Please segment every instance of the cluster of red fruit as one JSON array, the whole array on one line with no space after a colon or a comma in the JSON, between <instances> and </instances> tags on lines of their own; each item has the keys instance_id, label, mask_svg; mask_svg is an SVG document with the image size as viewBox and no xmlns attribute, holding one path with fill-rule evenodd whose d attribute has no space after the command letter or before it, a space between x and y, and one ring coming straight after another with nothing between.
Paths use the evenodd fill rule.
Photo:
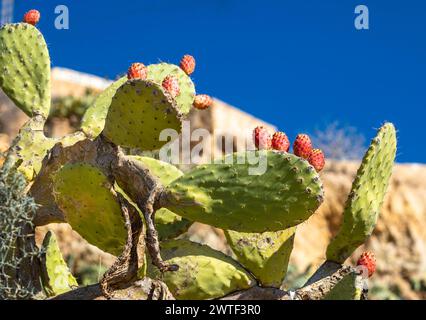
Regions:
<instances>
[{"instance_id":1,"label":"cluster of red fruit","mask_svg":"<svg viewBox=\"0 0 426 320\"><path fill-rule=\"evenodd\" d=\"M324 168L325 164L325 158L323 152L319 149L313 149L312 142L308 135L304 134L299 134L296 139L293 145L293 151L295 155L308 160L311 165L319 172ZM255 144L258 149L272 149L280 151L288 152L290 148L290 142L287 136L284 132L276 132L271 136L267 129L261 126L255 128L254 133L254 138Z\"/></svg>"},{"instance_id":2,"label":"cluster of red fruit","mask_svg":"<svg viewBox=\"0 0 426 320\"><path fill-rule=\"evenodd\" d=\"M127 73L128 80L137 79L146 80L148 71L145 65L141 63L135 63L130 66ZM162 83L163 88L174 98L180 94L179 80L174 76L170 75L165 77ZM188 75L190 75L194 72L196 63L194 58L190 55L184 55L180 62L180 68ZM206 109L212 105L213 101L211 97L205 94L201 94L196 96L193 103L194 107L201 110Z\"/></svg>"},{"instance_id":3,"label":"cluster of red fruit","mask_svg":"<svg viewBox=\"0 0 426 320\"><path fill-rule=\"evenodd\" d=\"M25 13L23 18L23 22L30 24L34 26L39 22L40 18L40 12L37 10L33 9Z\"/></svg>"}]
</instances>

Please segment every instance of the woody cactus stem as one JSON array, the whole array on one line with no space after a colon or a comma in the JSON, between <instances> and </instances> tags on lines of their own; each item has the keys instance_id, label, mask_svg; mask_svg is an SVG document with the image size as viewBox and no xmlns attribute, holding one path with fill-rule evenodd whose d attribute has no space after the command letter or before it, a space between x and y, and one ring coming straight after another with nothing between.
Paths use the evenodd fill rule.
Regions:
<instances>
[{"instance_id":1,"label":"woody cactus stem","mask_svg":"<svg viewBox=\"0 0 426 320\"><path fill-rule=\"evenodd\" d=\"M158 238L158 233L155 227L154 221L155 217L154 206L155 200L158 194L154 191L149 197L146 203L143 211L145 220L147 227L147 246L150 253L151 259L153 260L153 264L159 268L161 272L172 271L177 271L179 268L179 266L175 264L166 264L163 260L160 253L160 244Z\"/></svg>"},{"instance_id":2,"label":"woody cactus stem","mask_svg":"<svg viewBox=\"0 0 426 320\"><path fill-rule=\"evenodd\" d=\"M146 234L146 245L154 264L162 271L171 271L179 269L176 265L169 265L165 264L160 255L160 248L157 230L154 223L157 198L161 189L160 184L157 178L151 174L149 170L141 163L122 153L119 153L116 161L113 167L113 174L118 184L136 203L143 213L147 229Z\"/></svg>"}]
</instances>

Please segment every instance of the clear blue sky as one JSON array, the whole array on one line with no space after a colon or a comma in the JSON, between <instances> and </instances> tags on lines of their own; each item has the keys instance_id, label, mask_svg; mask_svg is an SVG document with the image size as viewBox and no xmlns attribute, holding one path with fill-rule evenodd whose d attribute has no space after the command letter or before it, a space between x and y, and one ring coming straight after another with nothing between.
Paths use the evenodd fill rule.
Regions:
<instances>
[{"instance_id":1,"label":"clear blue sky","mask_svg":"<svg viewBox=\"0 0 426 320\"><path fill-rule=\"evenodd\" d=\"M196 57L198 64L194 78L199 92L213 95L277 126L293 137L300 131L311 131L316 127L335 120L357 127L369 140L374 134L375 130L384 120L394 122L399 131L398 162L426 162L425 134L426 100L426 1L374 0L369 1L335 0L264 1L240 0L158 0L122 1L78 0L16 0L15 19L20 20L23 13L30 8L39 8L43 17L39 27L45 35L50 48L53 66L62 66L111 78L125 71L131 62L155 63L161 60L177 63L183 54L190 53ZM60 4L68 5L70 12L70 30L55 30L54 25L54 7ZM366 4L370 12L370 30L357 31L354 27L355 5Z\"/></svg>"}]
</instances>

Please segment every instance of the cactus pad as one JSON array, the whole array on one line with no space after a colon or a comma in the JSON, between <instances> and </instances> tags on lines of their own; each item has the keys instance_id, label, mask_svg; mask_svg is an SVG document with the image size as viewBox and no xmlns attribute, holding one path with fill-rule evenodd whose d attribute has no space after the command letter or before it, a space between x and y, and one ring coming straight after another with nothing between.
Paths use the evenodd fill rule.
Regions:
<instances>
[{"instance_id":1,"label":"cactus pad","mask_svg":"<svg viewBox=\"0 0 426 320\"><path fill-rule=\"evenodd\" d=\"M293 248L296 227L285 230L276 232L254 233L244 233L226 230L225 233L228 243L237 257L237 260L259 280L260 284L265 287L274 287L278 288L281 286L286 274L290 256Z\"/></svg>"},{"instance_id":2,"label":"cactus pad","mask_svg":"<svg viewBox=\"0 0 426 320\"><path fill-rule=\"evenodd\" d=\"M49 138L45 136L43 132L44 120L42 117L38 116L37 117L31 118L21 129L15 141L13 149L17 157L22 161L18 168L19 171L25 176L28 181L32 181L39 172L41 168L43 159L44 159L50 149L57 143L62 143L64 147L73 145L77 142L85 139L84 133L78 132L59 138Z\"/></svg>"},{"instance_id":3,"label":"cactus pad","mask_svg":"<svg viewBox=\"0 0 426 320\"><path fill-rule=\"evenodd\" d=\"M40 115L47 119L50 108L51 91L50 84L50 62L49 53L44 39L41 33L34 27L25 23L7 24L0 29L0 86L16 105L29 116Z\"/></svg>"},{"instance_id":4,"label":"cactus pad","mask_svg":"<svg viewBox=\"0 0 426 320\"><path fill-rule=\"evenodd\" d=\"M41 265L42 269L42 280L44 288L48 296L55 296L69 291L73 289L73 287L78 287L78 283L71 273L66 263L63 258L57 243L55 235L50 230L46 235L43 242L42 249Z\"/></svg>"},{"instance_id":5,"label":"cactus pad","mask_svg":"<svg viewBox=\"0 0 426 320\"><path fill-rule=\"evenodd\" d=\"M163 90L161 86L150 81L138 80L133 80L126 83L119 88L113 98L107 115L105 127L103 134L110 140L116 144L125 147L139 148L143 150L153 150L158 149L168 142L158 140L162 129L171 129L181 132L181 116L176 107L174 100Z\"/></svg>"},{"instance_id":6,"label":"cactus pad","mask_svg":"<svg viewBox=\"0 0 426 320\"><path fill-rule=\"evenodd\" d=\"M344 213L342 225L337 235L328 246L327 253L327 260L342 263L351 255L356 248L363 244L372 233L375 227L391 175L396 153L396 144L397 146L395 127L390 123L386 123L379 131L377 135L373 140L362 162L352 186L352 189L347 201Z\"/></svg>"},{"instance_id":7,"label":"cactus pad","mask_svg":"<svg viewBox=\"0 0 426 320\"><path fill-rule=\"evenodd\" d=\"M105 119L107 115L112 99L116 92L118 88L122 86L127 80L125 76L116 81L107 88L98 96L94 102L86 111L82 119L81 128L86 135L91 138L95 138L101 133L104 128L105 124Z\"/></svg>"},{"instance_id":8,"label":"cactus pad","mask_svg":"<svg viewBox=\"0 0 426 320\"><path fill-rule=\"evenodd\" d=\"M323 201L323 190L321 181L314 168L306 161L291 154L273 151L238 152L227 157L222 163L198 166L171 183L162 194L161 205L166 208L185 218L229 230L260 233L268 231L279 231L299 224L311 216ZM249 154L257 156L260 162L265 163L266 171L260 175L250 175Z\"/></svg>"},{"instance_id":9,"label":"cactus pad","mask_svg":"<svg viewBox=\"0 0 426 320\"><path fill-rule=\"evenodd\" d=\"M177 215L165 208L161 208L155 212L155 222L160 240L164 240L173 238L187 231L192 222ZM142 163L154 176L158 177L162 185L165 186L169 185L170 183L183 175L182 171L171 164L148 157L132 156L132 158Z\"/></svg>"},{"instance_id":10,"label":"cactus pad","mask_svg":"<svg viewBox=\"0 0 426 320\"><path fill-rule=\"evenodd\" d=\"M163 259L168 263L179 265L179 270L174 272L166 272L162 274L152 265L148 263L148 276L160 279L164 281L176 299L189 300L212 299L222 297L232 292L249 288L255 285L254 279L235 261L221 252L216 251L205 245L198 244L187 240L169 240L161 243L161 251Z\"/></svg>"},{"instance_id":11,"label":"cactus pad","mask_svg":"<svg viewBox=\"0 0 426 320\"><path fill-rule=\"evenodd\" d=\"M32 181L35 176L39 171L41 167L43 158L45 157L47 153L55 144L55 140L45 137L43 131L44 121L42 117L34 117L27 122L21 129L15 141L13 148L18 158L22 160L22 161L18 169L24 175L28 181Z\"/></svg>"},{"instance_id":12,"label":"cactus pad","mask_svg":"<svg viewBox=\"0 0 426 320\"><path fill-rule=\"evenodd\" d=\"M322 300L360 300L362 295L362 285L361 287L362 282L358 276L354 273L350 273L338 282L325 296Z\"/></svg>"},{"instance_id":13,"label":"cactus pad","mask_svg":"<svg viewBox=\"0 0 426 320\"><path fill-rule=\"evenodd\" d=\"M151 80L156 83L161 85L163 81L166 77L170 75L176 77L178 81L180 90L180 94L175 98L178 108L183 115L188 114L193 104L195 97L195 87L193 82L189 76L178 66L172 64L164 63L160 63L147 66L148 72L148 80Z\"/></svg>"},{"instance_id":14,"label":"cactus pad","mask_svg":"<svg viewBox=\"0 0 426 320\"><path fill-rule=\"evenodd\" d=\"M68 164L62 167L56 174L54 181L54 192L55 199L59 207L63 212L67 221L72 227L76 231L91 244L96 246L104 251L118 256L122 251L126 241L127 235L119 204L114 194L111 192L112 186L105 175L97 168L92 165L84 163L78 163L76 164Z\"/></svg>"}]
</instances>

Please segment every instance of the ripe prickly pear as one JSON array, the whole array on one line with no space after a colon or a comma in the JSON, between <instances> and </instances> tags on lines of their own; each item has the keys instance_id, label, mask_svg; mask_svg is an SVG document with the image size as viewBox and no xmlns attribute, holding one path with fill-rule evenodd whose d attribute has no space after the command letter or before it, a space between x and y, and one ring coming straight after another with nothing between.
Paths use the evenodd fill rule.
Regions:
<instances>
[{"instance_id":1,"label":"ripe prickly pear","mask_svg":"<svg viewBox=\"0 0 426 320\"><path fill-rule=\"evenodd\" d=\"M271 149L272 140L270 134L267 129L262 126L261 126L254 128L254 134L253 132L255 145L259 150L267 149Z\"/></svg>"},{"instance_id":2,"label":"ripe prickly pear","mask_svg":"<svg viewBox=\"0 0 426 320\"><path fill-rule=\"evenodd\" d=\"M289 140L287 136L284 132L275 132L272 138L272 148L276 150L281 151L288 152L289 148L290 148L290 144Z\"/></svg>"},{"instance_id":3,"label":"ripe prickly pear","mask_svg":"<svg viewBox=\"0 0 426 320\"><path fill-rule=\"evenodd\" d=\"M168 75L162 82L162 86L167 92L171 93L170 94L173 98L178 96L180 94L180 90L179 83L176 77Z\"/></svg>"},{"instance_id":4,"label":"ripe prickly pear","mask_svg":"<svg viewBox=\"0 0 426 320\"><path fill-rule=\"evenodd\" d=\"M34 9L32 9L24 14L23 21L24 22L30 24L34 26L39 22L41 16L39 11Z\"/></svg>"},{"instance_id":5,"label":"ripe prickly pear","mask_svg":"<svg viewBox=\"0 0 426 320\"><path fill-rule=\"evenodd\" d=\"M191 75L194 72L196 64L194 57L190 55L184 55L180 62L180 67L187 75Z\"/></svg>"},{"instance_id":6,"label":"ripe prickly pear","mask_svg":"<svg viewBox=\"0 0 426 320\"><path fill-rule=\"evenodd\" d=\"M308 159L309 163L315 168L317 172L319 172L324 168L325 164L325 158L323 153L322 150L318 149L313 149Z\"/></svg>"},{"instance_id":7,"label":"ripe prickly pear","mask_svg":"<svg viewBox=\"0 0 426 320\"><path fill-rule=\"evenodd\" d=\"M363 252L357 262L357 266L363 266L367 268L368 272L368 276L371 277L374 273L376 269L376 258L374 253L370 251L365 251L367 252Z\"/></svg>"},{"instance_id":8,"label":"ripe prickly pear","mask_svg":"<svg viewBox=\"0 0 426 320\"><path fill-rule=\"evenodd\" d=\"M129 80L138 79L145 80L147 77L147 69L145 65L141 63L133 63L129 68L127 74L127 76Z\"/></svg>"},{"instance_id":9,"label":"ripe prickly pear","mask_svg":"<svg viewBox=\"0 0 426 320\"><path fill-rule=\"evenodd\" d=\"M312 144L311 140L309 136L305 134L299 134L296 138L293 147L294 154L298 156L303 158L308 159L309 156L312 150Z\"/></svg>"},{"instance_id":10,"label":"ripe prickly pear","mask_svg":"<svg viewBox=\"0 0 426 320\"><path fill-rule=\"evenodd\" d=\"M213 103L213 101L211 97L207 95L203 94L199 95L198 94L195 98L193 106L197 109L202 110L209 108Z\"/></svg>"}]
</instances>

